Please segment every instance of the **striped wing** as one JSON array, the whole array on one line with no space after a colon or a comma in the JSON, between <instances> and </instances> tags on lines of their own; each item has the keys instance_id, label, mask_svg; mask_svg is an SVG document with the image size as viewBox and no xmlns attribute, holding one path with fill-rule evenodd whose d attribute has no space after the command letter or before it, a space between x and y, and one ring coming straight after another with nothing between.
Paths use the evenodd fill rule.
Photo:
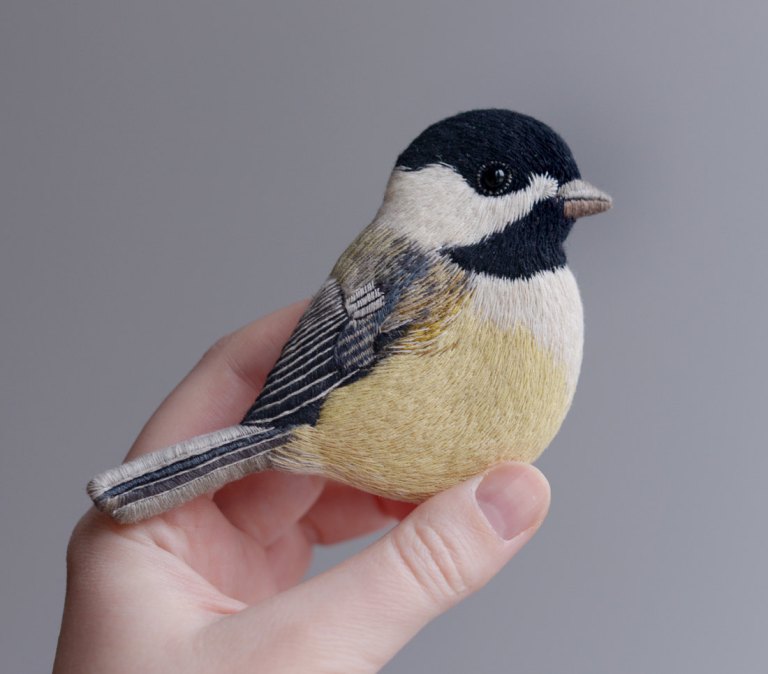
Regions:
<instances>
[{"instance_id":1,"label":"striped wing","mask_svg":"<svg viewBox=\"0 0 768 674\"><path fill-rule=\"evenodd\" d=\"M263 390L243 420L244 424L270 427L315 422L324 399L330 391L360 375L373 363L376 357L376 340L387 311L385 294L373 283L365 284L345 298L339 283L331 277L315 297L300 321L267 379Z\"/></svg>"}]
</instances>

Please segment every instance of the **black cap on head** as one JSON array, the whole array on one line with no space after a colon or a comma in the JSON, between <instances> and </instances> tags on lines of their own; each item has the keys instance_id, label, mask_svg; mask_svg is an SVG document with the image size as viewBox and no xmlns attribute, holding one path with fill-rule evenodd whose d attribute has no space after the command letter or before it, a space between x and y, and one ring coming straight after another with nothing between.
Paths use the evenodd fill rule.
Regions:
<instances>
[{"instance_id":1,"label":"black cap on head","mask_svg":"<svg viewBox=\"0 0 768 674\"><path fill-rule=\"evenodd\" d=\"M499 162L504 164L510 171L508 187L511 191L526 187L531 174L548 174L562 184L581 176L566 142L547 125L529 116L504 109L485 109L461 113L433 124L417 137L398 158L396 166L406 170L417 170L432 164L445 164L458 171L473 188L483 191L482 185L478 185L478 176L483 167Z\"/></svg>"}]
</instances>

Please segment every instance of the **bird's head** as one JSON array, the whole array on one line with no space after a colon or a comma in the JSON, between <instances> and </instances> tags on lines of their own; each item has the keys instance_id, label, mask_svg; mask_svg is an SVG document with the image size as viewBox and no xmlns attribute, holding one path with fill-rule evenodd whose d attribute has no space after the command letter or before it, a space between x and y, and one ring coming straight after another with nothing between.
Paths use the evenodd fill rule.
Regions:
<instances>
[{"instance_id":1,"label":"bird's head","mask_svg":"<svg viewBox=\"0 0 768 674\"><path fill-rule=\"evenodd\" d=\"M570 150L562 138L546 125L531 117L504 109L488 109L461 113L432 125L416 138L399 157L389 182L384 203L377 219L426 249L440 252L468 270L510 278L527 278L540 271L557 268L565 264L563 244L576 218L601 212L611 207L610 197L580 178L580 174Z\"/></svg>"}]
</instances>

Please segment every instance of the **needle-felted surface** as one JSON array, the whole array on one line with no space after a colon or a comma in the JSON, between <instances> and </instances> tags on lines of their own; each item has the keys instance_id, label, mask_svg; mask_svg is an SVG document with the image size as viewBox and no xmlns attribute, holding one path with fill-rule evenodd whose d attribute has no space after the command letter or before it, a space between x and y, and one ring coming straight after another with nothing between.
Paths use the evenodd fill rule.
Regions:
<instances>
[{"instance_id":1,"label":"needle-felted surface","mask_svg":"<svg viewBox=\"0 0 768 674\"><path fill-rule=\"evenodd\" d=\"M430 127L400 155L376 218L345 251L295 329L257 399L240 425L165 449L99 475L88 486L96 505L124 523L149 517L256 470L274 469L322 474L372 492L404 500L419 501L502 460L533 461L555 436L572 401L581 364L583 321L578 287L567 265L563 244L577 217L603 211L611 204L609 197L582 180L567 144L547 126L529 117L503 110L483 110L460 114Z\"/></svg>"}]
</instances>

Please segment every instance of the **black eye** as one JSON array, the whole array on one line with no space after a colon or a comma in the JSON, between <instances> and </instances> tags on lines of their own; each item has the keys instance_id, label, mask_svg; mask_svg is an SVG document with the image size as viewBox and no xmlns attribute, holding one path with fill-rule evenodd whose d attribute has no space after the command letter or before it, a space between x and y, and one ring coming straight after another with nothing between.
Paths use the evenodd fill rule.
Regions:
<instances>
[{"instance_id":1,"label":"black eye","mask_svg":"<svg viewBox=\"0 0 768 674\"><path fill-rule=\"evenodd\" d=\"M482 194L489 196L498 196L510 190L512 179L512 172L509 166L500 162L491 162L482 166L478 172L477 179L479 190Z\"/></svg>"}]
</instances>

